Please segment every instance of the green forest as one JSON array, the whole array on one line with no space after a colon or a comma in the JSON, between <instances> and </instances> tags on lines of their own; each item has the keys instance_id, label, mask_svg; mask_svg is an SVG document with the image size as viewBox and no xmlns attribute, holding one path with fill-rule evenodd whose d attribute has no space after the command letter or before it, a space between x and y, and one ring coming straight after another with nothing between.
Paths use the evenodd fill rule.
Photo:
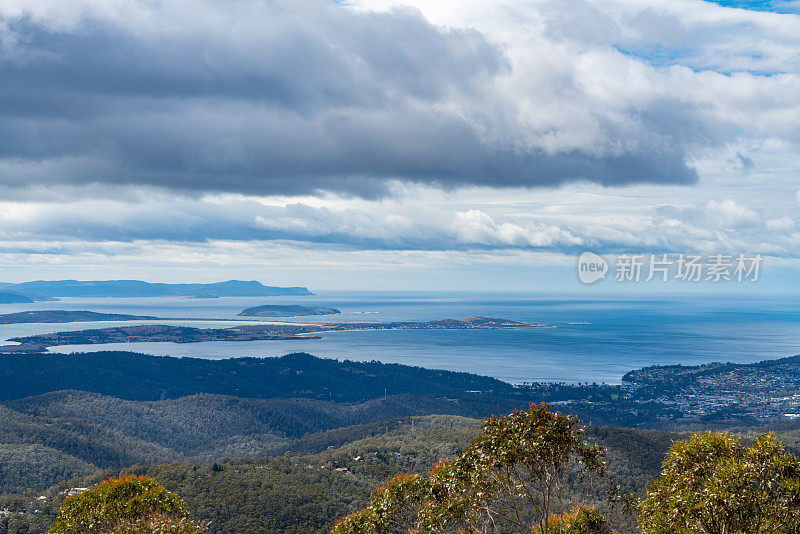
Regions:
<instances>
[{"instance_id":1,"label":"green forest","mask_svg":"<svg viewBox=\"0 0 800 534\"><path fill-rule=\"evenodd\" d=\"M700 429L721 428L750 439L769 425L792 451L800 435L800 423L765 420L755 425L704 420L669 421L660 404L632 395L624 399L618 386L543 384L515 387L491 378L397 365L327 360L300 353L276 359L238 359L218 361L153 357L131 353L113 352L65 355L8 356L9 365L0 370L8 387L0 404L0 534L42 533L52 526L62 502L73 488L90 488L111 477L129 475L148 476L185 500L188 516L208 523L210 533L328 532L337 519L369 505L371 492L396 474L428 472L440 459L456 458L480 433L482 418L526 408L532 402L553 402L554 410L579 417L584 422L586 442L605 447L609 475L620 495L640 495L660 472L670 445ZM622 532L635 532L635 513L614 512L613 527ZM592 500L607 514L603 498L596 494Z\"/></svg>"},{"instance_id":2,"label":"green forest","mask_svg":"<svg viewBox=\"0 0 800 534\"><path fill-rule=\"evenodd\" d=\"M186 500L193 517L211 521L211 532L226 533L327 532L336 519L365 505L371 492L387 478L399 473L427 471L441 458L452 457L469 444L479 432L480 420L453 416L429 416L395 419L312 434L294 442L293 447L277 449L271 458L228 460L213 462L162 462L119 469L98 469L89 476L77 476L46 488L6 494L0 503L0 508L25 511L0 520L0 533L43 532L51 525L67 491L74 487L89 487L111 476L130 474L150 476ZM607 447L612 470L626 491L640 491L658 471L665 452L673 440L683 435L658 431L590 428L588 438Z\"/></svg>"}]
</instances>

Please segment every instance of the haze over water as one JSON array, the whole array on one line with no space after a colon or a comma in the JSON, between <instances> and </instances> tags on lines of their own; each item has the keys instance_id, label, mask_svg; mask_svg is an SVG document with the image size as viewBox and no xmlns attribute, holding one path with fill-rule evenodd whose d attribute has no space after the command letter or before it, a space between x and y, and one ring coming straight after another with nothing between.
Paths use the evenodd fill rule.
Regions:
<instances>
[{"instance_id":1,"label":"haze over water","mask_svg":"<svg viewBox=\"0 0 800 534\"><path fill-rule=\"evenodd\" d=\"M161 355L186 356L217 359L248 356L271 357L299 351L331 358L378 361L484 374L515 383L529 381L598 382L618 383L627 370L658 364L697 364L715 361L749 362L800 354L800 302L794 298L690 297L624 297L529 295L506 293L413 293L323 292L311 297L188 299L182 298L98 299L65 299L61 301L0 306L0 313L37 309L75 309L177 318L230 319L246 307L262 304L301 304L334 306L344 313L335 316L298 318L294 321L421 321L472 316L489 316L551 325L556 328L478 331L367 331L326 333L321 340L291 341L213 342L184 344L164 343L135 343L57 347L50 350L60 352L117 349ZM52 331L105 327L123 323L73 323L66 325L0 325L0 338ZM215 327L233 326L229 323L184 321L179 324Z\"/></svg>"}]
</instances>

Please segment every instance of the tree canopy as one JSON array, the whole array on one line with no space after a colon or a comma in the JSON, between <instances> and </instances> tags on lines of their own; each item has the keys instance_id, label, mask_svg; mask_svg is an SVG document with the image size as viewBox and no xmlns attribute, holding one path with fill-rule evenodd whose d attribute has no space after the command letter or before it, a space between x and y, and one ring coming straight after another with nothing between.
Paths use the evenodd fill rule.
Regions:
<instances>
[{"instance_id":1,"label":"tree canopy","mask_svg":"<svg viewBox=\"0 0 800 534\"><path fill-rule=\"evenodd\" d=\"M67 498L62 504L54 526L50 530L48 534L199 534L204 531L203 526L188 521L185 503L176 495L168 491L151 478L142 476L127 476L107 480L93 488Z\"/></svg>"},{"instance_id":2,"label":"tree canopy","mask_svg":"<svg viewBox=\"0 0 800 534\"><path fill-rule=\"evenodd\" d=\"M605 520L595 510L579 509L570 514L566 508L570 503L565 491L568 483L576 477L591 487L591 482L604 474L604 449L583 440L583 430L576 418L551 411L548 405L533 405L526 411L516 411L505 417L494 416L484 420L481 433L472 444L454 459L439 461L426 477L416 474L399 475L374 492L368 507L342 519L332 529L333 534L379 533L390 532L425 533L446 532L456 529L460 532L482 533L495 531L498 526L505 531L545 534L586 531L572 529L579 523L589 528L596 523L592 534L606 532Z\"/></svg>"},{"instance_id":3,"label":"tree canopy","mask_svg":"<svg viewBox=\"0 0 800 534\"><path fill-rule=\"evenodd\" d=\"M771 533L788 534L800 531L800 464L797 457L785 451L783 445L770 434L760 435L750 447L728 433L706 432L691 436L689 440L677 442L670 449L663 463L663 475L653 483L640 504L639 519L642 534L762 534Z\"/></svg>"}]
</instances>

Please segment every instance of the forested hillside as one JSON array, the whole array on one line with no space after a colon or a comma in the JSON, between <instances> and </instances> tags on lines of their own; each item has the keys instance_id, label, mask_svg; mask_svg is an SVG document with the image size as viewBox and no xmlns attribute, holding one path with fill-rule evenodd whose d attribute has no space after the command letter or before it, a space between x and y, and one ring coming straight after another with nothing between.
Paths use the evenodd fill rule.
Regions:
<instances>
[{"instance_id":1,"label":"forested hillside","mask_svg":"<svg viewBox=\"0 0 800 534\"><path fill-rule=\"evenodd\" d=\"M0 375L0 381L6 386L0 389L0 400L14 399L68 389L93 392L133 400L156 400L203 393L230 395L251 398L301 397L350 402L357 402L400 393L440 396L459 394L469 391L506 394L515 392L511 385L495 379L467 373L459 373L377 362L357 362L323 359L300 353L277 358L242 358L217 360L161 357L125 352L95 352L82 354L24 354L4 355Z\"/></svg>"},{"instance_id":2,"label":"forested hillside","mask_svg":"<svg viewBox=\"0 0 800 534\"><path fill-rule=\"evenodd\" d=\"M0 443L0 493L20 493L39 488L46 488L52 485L77 476L89 475L97 471L97 467L63 452L40 445Z\"/></svg>"},{"instance_id":3,"label":"forested hillside","mask_svg":"<svg viewBox=\"0 0 800 534\"><path fill-rule=\"evenodd\" d=\"M727 423L675 417L670 403L653 401L653 387L589 385L539 384L518 387L487 377L397 365L320 359L303 353L280 358L212 360L168 358L121 352L83 354L8 355L3 357L0 423L0 517L0 534L44 532L67 488L88 486L110 475L131 472L150 475L186 499L195 518L212 520L212 533L267 532L324 532L336 518L363 507L370 492L390 475L407 471L425 471L436 459L454 456L477 432L479 418L523 408L532 402L554 402L555 409L578 416L590 426L588 437L607 447L613 479L623 492L639 492L659 469L665 450L677 435L661 431L591 425L647 426L694 430ZM761 420L759 426L769 423L791 446L800 441L798 422ZM756 427L738 424L740 432L748 434Z\"/></svg>"},{"instance_id":4,"label":"forested hillside","mask_svg":"<svg viewBox=\"0 0 800 534\"><path fill-rule=\"evenodd\" d=\"M334 403L310 399L243 399L234 397L202 394L160 401L129 401L87 392L62 391L0 404L0 444L41 446L64 455L53 460L68 477L81 472L86 463L98 468L119 468L135 464L150 464L173 461L213 462L225 458L260 457L280 455L289 450L319 451L332 444L341 445L345 438L320 433L328 430L422 413L435 413L443 407L443 403L410 396L393 396L355 404ZM5 471L0 471L0 492L18 488L15 481L5 482ZM53 482L44 475L39 483L31 473L31 488L43 489ZM34 462L27 468L33 474L41 467Z\"/></svg>"},{"instance_id":5,"label":"forested hillside","mask_svg":"<svg viewBox=\"0 0 800 534\"><path fill-rule=\"evenodd\" d=\"M90 486L109 476L124 473L146 474L186 499L193 517L212 520L211 532L222 534L297 532L302 533L326 533L335 519L364 506L369 493L388 477L401 472L418 472L427 470L440 458L451 457L470 443L479 430L479 420L450 416L429 416L390 420L366 425L360 425L308 436L274 459L222 461L215 464L175 463L99 472L92 476L58 484L40 493L46 500L36 500L37 493L6 497L0 504L27 510L33 505L40 513L16 514L0 522L0 534L11 532L10 528L27 528L16 532L42 533L52 520L66 490L78 486ZM625 491L640 491L658 470L665 451L679 435L665 432L590 427L587 438L607 446L611 471Z\"/></svg>"}]
</instances>

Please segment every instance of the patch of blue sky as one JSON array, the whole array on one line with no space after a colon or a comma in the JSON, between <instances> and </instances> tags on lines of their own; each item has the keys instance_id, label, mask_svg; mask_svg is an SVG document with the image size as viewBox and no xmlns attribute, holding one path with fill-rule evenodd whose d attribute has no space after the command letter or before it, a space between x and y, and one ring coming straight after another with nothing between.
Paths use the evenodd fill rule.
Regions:
<instances>
[{"instance_id":1,"label":"patch of blue sky","mask_svg":"<svg viewBox=\"0 0 800 534\"><path fill-rule=\"evenodd\" d=\"M653 65L658 66L666 66L680 64L685 64L685 58L693 56L693 50L690 48L681 48L667 47L657 43L652 43L642 46L631 47L622 45L615 45L616 50L626 55L634 57L638 59L644 60Z\"/></svg>"},{"instance_id":2,"label":"patch of blue sky","mask_svg":"<svg viewBox=\"0 0 800 534\"><path fill-rule=\"evenodd\" d=\"M796 0L706 0L708 1L723 6L758 11L765 11L790 14L800 14L800 1Z\"/></svg>"},{"instance_id":3,"label":"patch of blue sky","mask_svg":"<svg viewBox=\"0 0 800 534\"><path fill-rule=\"evenodd\" d=\"M678 48L668 47L658 44L650 44L642 46L632 47L618 44L613 47L619 52L626 55L646 62L657 67L666 67L676 65L680 65L691 69L695 72L713 71L728 76L742 72L754 75L767 77L784 73L784 71L771 71L749 68L731 69L729 65L702 64L698 61L697 51L691 48ZM761 54L754 53L741 58L743 63L757 64L762 58Z\"/></svg>"}]
</instances>

